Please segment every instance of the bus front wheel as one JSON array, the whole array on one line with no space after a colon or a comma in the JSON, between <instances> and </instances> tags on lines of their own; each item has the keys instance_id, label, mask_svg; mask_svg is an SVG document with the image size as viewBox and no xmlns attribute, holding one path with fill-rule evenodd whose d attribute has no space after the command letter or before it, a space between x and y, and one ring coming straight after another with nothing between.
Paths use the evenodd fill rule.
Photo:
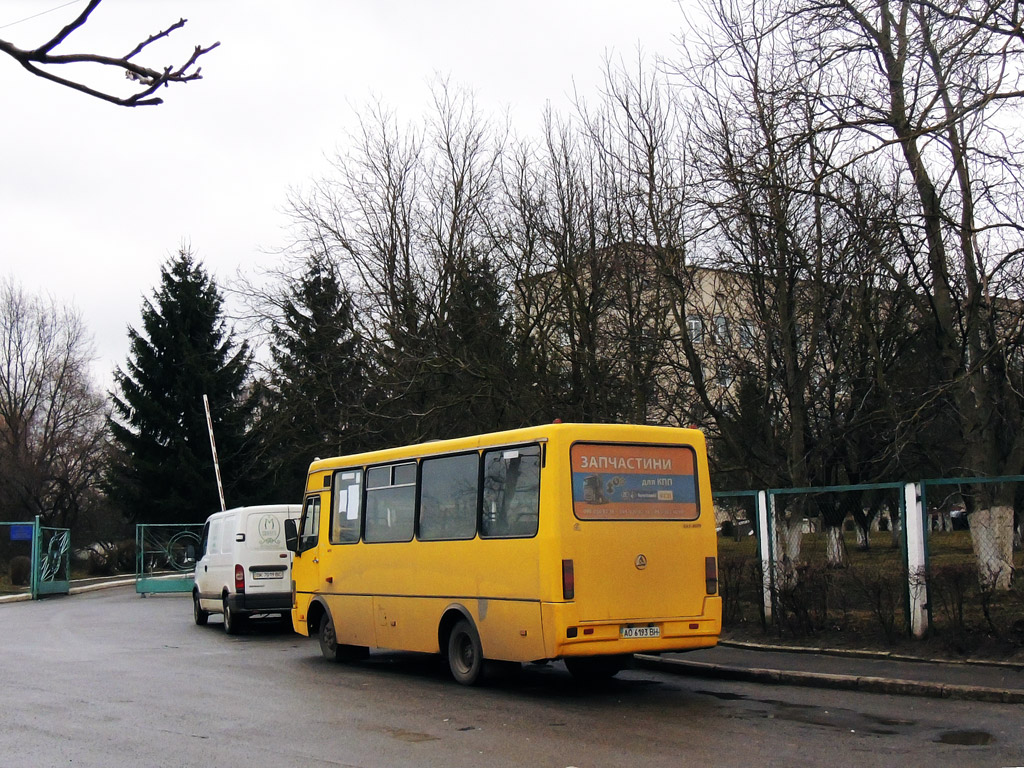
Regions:
<instances>
[{"instance_id":1,"label":"bus front wheel","mask_svg":"<svg viewBox=\"0 0 1024 768\"><path fill-rule=\"evenodd\" d=\"M461 619L453 627L448 640L448 661L452 676L458 682L465 685L473 685L479 682L482 676L484 662L481 643L477 631L471 622L465 619Z\"/></svg>"},{"instance_id":2,"label":"bus front wheel","mask_svg":"<svg viewBox=\"0 0 1024 768\"><path fill-rule=\"evenodd\" d=\"M338 662L355 661L366 658L369 654L369 648L362 646L357 646L338 644L335 629L330 615L325 612L321 617L319 629L319 642L322 655L328 660Z\"/></svg>"}]
</instances>

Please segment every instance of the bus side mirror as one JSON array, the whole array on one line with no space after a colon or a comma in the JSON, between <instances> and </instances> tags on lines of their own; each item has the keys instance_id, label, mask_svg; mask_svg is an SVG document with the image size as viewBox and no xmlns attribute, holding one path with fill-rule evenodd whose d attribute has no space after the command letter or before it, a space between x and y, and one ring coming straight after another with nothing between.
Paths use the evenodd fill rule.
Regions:
<instances>
[{"instance_id":1,"label":"bus side mirror","mask_svg":"<svg viewBox=\"0 0 1024 768\"><path fill-rule=\"evenodd\" d=\"M298 533L295 519L285 518L284 525L286 549L294 554L299 555L298 541Z\"/></svg>"}]
</instances>

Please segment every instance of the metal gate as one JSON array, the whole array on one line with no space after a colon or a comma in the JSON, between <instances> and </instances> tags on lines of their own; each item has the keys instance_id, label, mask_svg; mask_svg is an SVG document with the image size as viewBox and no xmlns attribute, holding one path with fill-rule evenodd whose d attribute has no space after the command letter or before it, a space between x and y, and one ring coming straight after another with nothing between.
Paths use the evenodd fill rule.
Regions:
<instances>
[{"instance_id":1,"label":"metal gate","mask_svg":"<svg viewBox=\"0 0 1024 768\"><path fill-rule=\"evenodd\" d=\"M0 591L9 594L27 594L33 599L50 594L68 594L70 589L70 529L43 526L38 515L32 522L0 523L0 564L4 568Z\"/></svg>"},{"instance_id":2,"label":"metal gate","mask_svg":"<svg viewBox=\"0 0 1024 768\"><path fill-rule=\"evenodd\" d=\"M140 594L190 592L194 583L194 569L200 546L203 524L137 524L136 529L136 592Z\"/></svg>"}]
</instances>

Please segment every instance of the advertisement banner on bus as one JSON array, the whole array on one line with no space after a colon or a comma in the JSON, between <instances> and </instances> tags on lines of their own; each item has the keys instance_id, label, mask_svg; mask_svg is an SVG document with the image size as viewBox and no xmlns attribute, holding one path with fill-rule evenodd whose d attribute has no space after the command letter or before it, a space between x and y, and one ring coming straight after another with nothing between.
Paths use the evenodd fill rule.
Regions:
<instances>
[{"instance_id":1,"label":"advertisement banner on bus","mask_svg":"<svg viewBox=\"0 0 1024 768\"><path fill-rule=\"evenodd\" d=\"M696 520L698 513L694 450L684 446L621 445L577 443L571 449L573 500L574 513L579 519L628 520L650 519L669 520Z\"/></svg>"}]
</instances>

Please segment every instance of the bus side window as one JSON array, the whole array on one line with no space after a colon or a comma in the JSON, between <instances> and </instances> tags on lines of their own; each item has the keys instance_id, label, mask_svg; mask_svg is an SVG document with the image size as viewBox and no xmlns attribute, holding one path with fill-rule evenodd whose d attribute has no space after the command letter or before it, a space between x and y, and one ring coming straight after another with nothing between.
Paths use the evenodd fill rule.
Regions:
<instances>
[{"instance_id":1,"label":"bus side window","mask_svg":"<svg viewBox=\"0 0 1024 768\"><path fill-rule=\"evenodd\" d=\"M416 495L416 465L414 461L402 464L371 468L367 473L367 482L364 541L369 543L410 541L413 537Z\"/></svg>"},{"instance_id":2,"label":"bus side window","mask_svg":"<svg viewBox=\"0 0 1024 768\"><path fill-rule=\"evenodd\" d=\"M316 495L307 498L302 516L299 537L299 551L305 551L317 546L318 542L320 507L320 496Z\"/></svg>"},{"instance_id":3,"label":"bus side window","mask_svg":"<svg viewBox=\"0 0 1024 768\"><path fill-rule=\"evenodd\" d=\"M335 473L333 484L333 503L331 520L330 539L333 544L352 543L359 541L362 513L362 469L342 471Z\"/></svg>"},{"instance_id":4,"label":"bus side window","mask_svg":"<svg viewBox=\"0 0 1024 768\"><path fill-rule=\"evenodd\" d=\"M531 537L537 534L539 511L540 458L540 446L526 446L517 448L488 451L484 453L484 474L483 505L481 517L481 536L486 537Z\"/></svg>"},{"instance_id":5,"label":"bus side window","mask_svg":"<svg viewBox=\"0 0 1024 768\"><path fill-rule=\"evenodd\" d=\"M475 536L479 486L479 457L477 453L466 454L424 459L421 466L421 473L418 535L420 540L470 539Z\"/></svg>"}]
</instances>

